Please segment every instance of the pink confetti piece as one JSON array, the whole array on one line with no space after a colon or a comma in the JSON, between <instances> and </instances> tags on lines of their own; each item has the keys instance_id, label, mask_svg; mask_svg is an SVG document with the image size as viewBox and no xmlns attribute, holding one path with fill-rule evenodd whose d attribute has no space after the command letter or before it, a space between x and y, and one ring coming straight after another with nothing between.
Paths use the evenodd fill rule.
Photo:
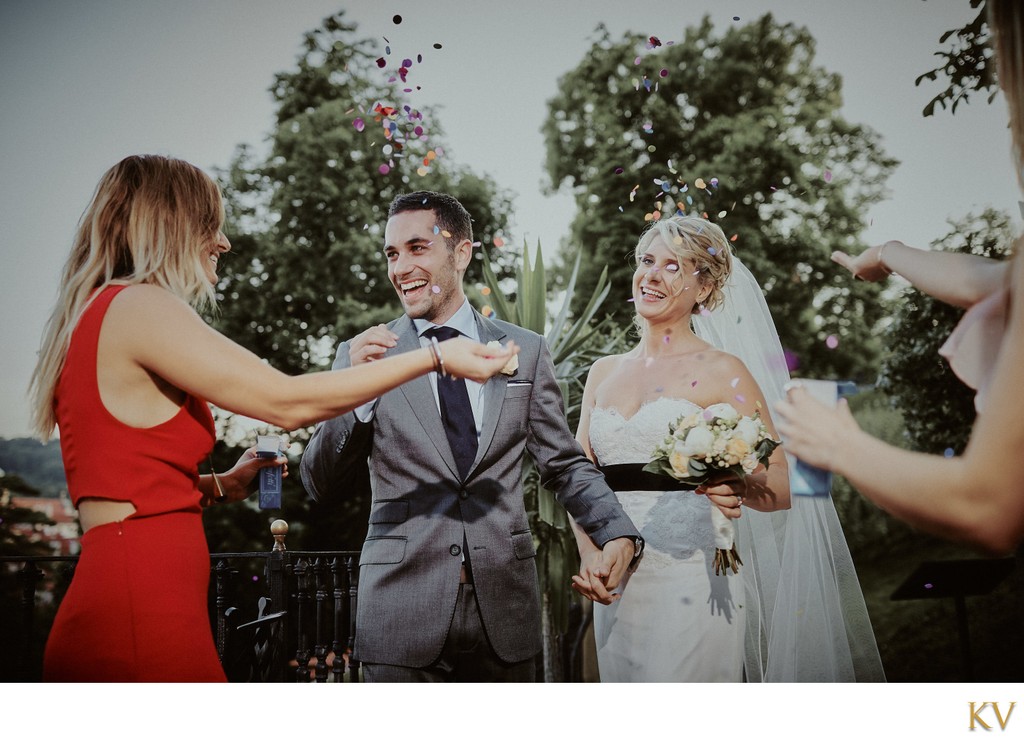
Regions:
<instances>
[{"instance_id":1,"label":"pink confetti piece","mask_svg":"<svg viewBox=\"0 0 1024 750\"><path fill-rule=\"evenodd\" d=\"M362 132L365 128L365 121L361 118L357 118L353 121L353 125L357 132Z\"/></svg>"},{"instance_id":2,"label":"pink confetti piece","mask_svg":"<svg viewBox=\"0 0 1024 750\"><path fill-rule=\"evenodd\" d=\"M439 294L441 293L441 289L438 285L434 285L431 287L431 291L435 294Z\"/></svg>"},{"instance_id":3,"label":"pink confetti piece","mask_svg":"<svg viewBox=\"0 0 1024 750\"><path fill-rule=\"evenodd\" d=\"M837 348L839 344L839 340L837 336L833 334L834 335L829 335L826 339L826 345L829 349L833 349Z\"/></svg>"},{"instance_id":4,"label":"pink confetti piece","mask_svg":"<svg viewBox=\"0 0 1024 750\"><path fill-rule=\"evenodd\" d=\"M826 183L830 183L832 181L833 175L831 171L829 170L825 170L824 175L824 179Z\"/></svg>"},{"instance_id":5,"label":"pink confetti piece","mask_svg":"<svg viewBox=\"0 0 1024 750\"><path fill-rule=\"evenodd\" d=\"M698 382L699 381L695 380L691 382L691 388L693 388L697 386Z\"/></svg>"},{"instance_id":6,"label":"pink confetti piece","mask_svg":"<svg viewBox=\"0 0 1024 750\"><path fill-rule=\"evenodd\" d=\"M391 168L388 164L382 164L377 168L381 175L385 175L389 173Z\"/></svg>"},{"instance_id":7,"label":"pink confetti piece","mask_svg":"<svg viewBox=\"0 0 1024 750\"><path fill-rule=\"evenodd\" d=\"M745 403L746 401L745 397L741 394L737 394L736 393L735 398L739 403Z\"/></svg>"}]
</instances>

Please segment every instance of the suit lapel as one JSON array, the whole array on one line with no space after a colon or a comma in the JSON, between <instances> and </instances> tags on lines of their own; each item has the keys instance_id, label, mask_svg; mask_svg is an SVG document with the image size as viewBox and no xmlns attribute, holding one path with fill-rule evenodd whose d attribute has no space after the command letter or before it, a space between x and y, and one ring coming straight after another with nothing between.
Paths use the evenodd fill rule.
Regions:
<instances>
[{"instance_id":1,"label":"suit lapel","mask_svg":"<svg viewBox=\"0 0 1024 750\"><path fill-rule=\"evenodd\" d=\"M424 376L413 379L398 388L407 401L413 416L421 425L438 452L441 458L455 475L459 476L457 467L428 377ZM396 354L417 350L420 346L420 338L409 316L402 316L393 329L399 338L395 348Z\"/></svg>"},{"instance_id":2,"label":"suit lapel","mask_svg":"<svg viewBox=\"0 0 1024 750\"><path fill-rule=\"evenodd\" d=\"M493 438L501 411L507 385L508 377L499 372L484 384L483 390L484 412L476 457L470 472L471 475L485 454ZM476 315L482 343L497 341L503 344L507 336L505 332L491 321L474 310Z\"/></svg>"}]
</instances>

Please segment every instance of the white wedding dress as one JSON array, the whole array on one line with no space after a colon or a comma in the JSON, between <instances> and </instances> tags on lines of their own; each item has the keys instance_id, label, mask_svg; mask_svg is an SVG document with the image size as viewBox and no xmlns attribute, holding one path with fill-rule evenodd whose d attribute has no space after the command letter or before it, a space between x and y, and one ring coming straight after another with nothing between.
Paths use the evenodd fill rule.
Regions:
<instances>
[{"instance_id":1,"label":"white wedding dress","mask_svg":"<svg viewBox=\"0 0 1024 750\"><path fill-rule=\"evenodd\" d=\"M743 573L716 576L712 567L715 549L711 521L711 505L706 497L692 492L629 491L615 493L645 541L644 557L634 573L623 583L621 598L610 605L594 604L594 625L601 682L737 682L743 680L745 621ZM599 465L649 462L653 448L664 439L671 421L704 408L685 400L665 397L644 404L628 419L614 409L594 408L590 417L589 442Z\"/></svg>"}]
</instances>

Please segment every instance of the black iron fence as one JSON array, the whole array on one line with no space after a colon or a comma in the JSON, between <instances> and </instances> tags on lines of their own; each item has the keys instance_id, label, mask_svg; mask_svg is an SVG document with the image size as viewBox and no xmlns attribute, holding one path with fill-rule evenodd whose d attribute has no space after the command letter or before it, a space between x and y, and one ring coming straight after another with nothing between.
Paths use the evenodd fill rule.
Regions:
<instances>
[{"instance_id":1,"label":"black iron fence","mask_svg":"<svg viewBox=\"0 0 1024 750\"><path fill-rule=\"evenodd\" d=\"M342 682L359 680L359 664L351 658L358 584L358 551L290 552L286 547L287 523L279 520L272 523L273 547L268 553L211 553L210 614L218 652L230 682ZM41 677L43 647L53 616L74 574L77 556L0 557L0 572L8 580L7 593L15 595L0 608L0 681L38 681Z\"/></svg>"}]
</instances>

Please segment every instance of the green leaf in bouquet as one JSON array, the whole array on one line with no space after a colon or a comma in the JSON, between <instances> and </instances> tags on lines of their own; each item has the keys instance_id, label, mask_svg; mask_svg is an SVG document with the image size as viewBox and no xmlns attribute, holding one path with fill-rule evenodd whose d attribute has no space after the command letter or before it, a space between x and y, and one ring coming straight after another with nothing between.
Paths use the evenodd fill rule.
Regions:
<instances>
[{"instance_id":1,"label":"green leaf in bouquet","mask_svg":"<svg viewBox=\"0 0 1024 750\"><path fill-rule=\"evenodd\" d=\"M668 456L660 456L643 466L643 471L655 474L674 476Z\"/></svg>"}]
</instances>

